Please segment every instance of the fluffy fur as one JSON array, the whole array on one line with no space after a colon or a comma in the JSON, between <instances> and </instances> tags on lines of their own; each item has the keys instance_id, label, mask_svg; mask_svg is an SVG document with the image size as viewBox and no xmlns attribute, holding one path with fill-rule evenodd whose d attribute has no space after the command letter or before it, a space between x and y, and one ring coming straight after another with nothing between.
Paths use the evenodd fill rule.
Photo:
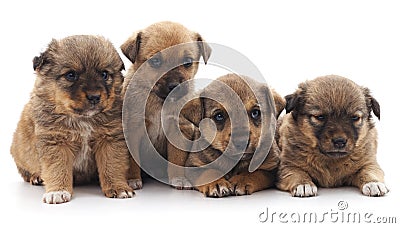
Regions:
<instances>
[{"instance_id":1,"label":"fluffy fur","mask_svg":"<svg viewBox=\"0 0 400 228\"><path fill-rule=\"evenodd\" d=\"M189 30L180 24L166 21L153 24L142 30L135 32L121 47L122 53L133 63L125 76L123 91L125 95L125 102L136 103L132 99L132 93L139 93L146 91L151 91L147 99L145 111L145 115L146 129L136 129L135 123L129 124L127 131L133 131L129 135L136 135L128 140L133 146L129 148L132 154L134 154L138 161L131 160L131 166L129 180L130 185L136 188L142 188L142 182L141 172L139 166L136 162L143 163L152 159L146 159L146 152L147 148L141 147L141 143L146 136L146 132L155 148L160 154L170 162L180 166L184 166L187 154L181 153L167 142L165 135L161 126L161 110L166 97L176 86L183 82L193 78L197 71L198 67L198 62L201 56L206 64L211 52L211 48L205 43L192 43L199 41L204 41L200 34ZM160 166L160 175L167 174L170 184L181 190L186 185L182 181L184 174L170 165L167 170ZM141 122L143 113L138 113L138 109L142 107L134 107L128 113L134 119ZM138 87L131 93L126 91L129 84L133 79ZM163 69L167 70L162 75L155 85L149 85L149 81L151 81L161 73ZM178 48L170 49L168 48L182 44L186 44ZM170 66L174 67L171 69L167 68ZM139 68L143 69L138 73Z\"/></svg>"},{"instance_id":2,"label":"fluffy fur","mask_svg":"<svg viewBox=\"0 0 400 228\"><path fill-rule=\"evenodd\" d=\"M120 95L123 78L121 72L124 67L123 63L113 45L103 37L91 36L72 36L59 40L52 40L46 51L33 59L33 67L37 76L30 100L24 108L14 136L11 148L11 152L20 173L24 180L35 185L44 183L46 191L43 197L44 203L61 203L70 201L73 190L73 183L86 183L99 179L102 190L107 197L128 198L134 195L133 190L128 186L126 176L128 168L128 160L129 154L123 137L121 119L122 101Z\"/></svg>"},{"instance_id":3,"label":"fluffy fur","mask_svg":"<svg viewBox=\"0 0 400 228\"><path fill-rule=\"evenodd\" d=\"M371 95L369 90L356 84L352 81L340 76L331 75L314 79L300 84L296 92L285 97L287 102L286 109L289 114L284 116L279 130L279 144L282 150L279 174L278 188L290 192L293 196L304 197L317 195L317 186L324 187L336 187L346 185L358 187L364 195L373 196L381 196L389 192L384 183L384 173L376 161L377 143L377 132L372 117L372 113L380 118L380 105Z\"/></svg>"},{"instance_id":4,"label":"fluffy fur","mask_svg":"<svg viewBox=\"0 0 400 228\"><path fill-rule=\"evenodd\" d=\"M181 129L185 136L192 140L199 138L199 130L189 134L191 129L202 129L203 136L211 145L199 152L189 154L186 164L187 167L200 167L211 163L222 157L221 161L216 162L209 168L200 169L189 177L198 191L202 192L206 197L222 197L232 195L244 195L265 189L274 185L276 171L279 162L278 155L278 148L274 139L274 135L268 135L268 129L271 119L275 119L284 108L285 102L275 91L270 90L268 86L250 78L233 74L229 74L219 78L206 87L198 99L191 101L183 110L181 116L189 121L181 122ZM271 139L273 143L267 156L258 169L253 172L249 172L249 166L256 150L267 150L266 140ZM221 83L230 87L238 97L239 101L233 101L233 97L222 92ZM205 119L210 119L216 128L215 138L207 138L213 135L213 129L208 123L200 127L200 122ZM240 117L238 110L243 110L243 104L246 112L241 114L248 116L249 122L243 121L244 116ZM237 121L228 116L228 112L239 117ZM239 162L235 165L232 159L236 159L241 155ZM227 173L223 173L226 167L234 167ZM220 102L205 97L219 97ZM207 183L211 176L215 181ZM188 123L192 123L193 127L190 128ZM243 156L239 151L244 151ZM245 130L248 129L248 135Z\"/></svg>"}]
</instances>

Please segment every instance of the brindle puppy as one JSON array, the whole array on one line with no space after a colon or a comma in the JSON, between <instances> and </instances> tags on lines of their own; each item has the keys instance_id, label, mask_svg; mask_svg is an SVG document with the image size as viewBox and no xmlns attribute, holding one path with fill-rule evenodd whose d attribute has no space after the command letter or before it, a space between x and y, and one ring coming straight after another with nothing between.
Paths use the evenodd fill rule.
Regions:
<instances>
[{"instance_id":1,"label":"brindle puppy","mask_svg":"<svg viewBox=\"0 0 400 228\"><path fill-rule=\"evenodd\" d=\"M349 185L358 187L364 195L373 196L381 196L389 192L384 183L384 173L376 161L377 143L377 132L372 117L372 112L380 119L380 105L371 95L369 90L356 84L350 80L339 76L330 75L301 83L297 91L285 97L287 102L286 109L289 114L284 116L279 132L280 136L279 143L282 150L279 172L279 181L277 185L280 189L291 192L293 196L302 197L313 196L317 195L317 186L326 187L334 187Z\"/></svg>"},{"instance_id":2,"label":"brindle puppy","mask_svg":"<svg viewBox=\"0 0 400 228\"><path fill-rule=\"evenodd\" d=\"M33 67L37 76L31 99L25 107L15 133L11 149L11 153L24 180L35 185L45 183L46 192L43 197L44 203L61 203L70 201L73 190L73 183L88 182L99 179L102 190L107 197L128 198L134 195L132 188L128 186L126 176L128 168L129 151L126 146L122 130L121 118L122 102L120 91L123 79L121 71L124 67L123 63L113 45L103 37L91 36L72 36L59 40L52 40L46 51L33 59Z\"/></svg>"},{"instance_id":3,"label":"brindle puppy","mask_svg":"<svg viewBox=\"0 0 400 228\"><path fill-rule=\"evenodd\" d=\"M204 89L199 98L187 104L190 106L183 109L182 117L186 118L194 125L191 129L202 129L202 136L209 142L209 146L202 151L190 153L186 163L186 167L197 167L197 171L187 176L193 183L196 189L208 197L222 197L232 195L245 195L268 188L274 185L276 171L279 162L278 155L278 148L274 139L274 129L271 124L284 108L285 101L276 93L270 90L268 86L250 78L233 74L229 74L219 78ZM248 172L252 159L268 154L267 157L259 158L261 165L253 172ZM189 128L187 123L181 121L181 127L186 137ZM222 91L221 83L232 89L233 95ZM195 139L199 137L199 133L195 132L189 139ZM205 125L199 125L205 119L210 120ZM210 164L209 168L202 168L202 166ZM211 99L218 97L219 101ZM237 111L245 109L243 113ZM216 127L215 138L213 132ZM234 99L236 93L238 99ZM272 141L272 147L268 146Z\"/></svg>"}]
</instances>

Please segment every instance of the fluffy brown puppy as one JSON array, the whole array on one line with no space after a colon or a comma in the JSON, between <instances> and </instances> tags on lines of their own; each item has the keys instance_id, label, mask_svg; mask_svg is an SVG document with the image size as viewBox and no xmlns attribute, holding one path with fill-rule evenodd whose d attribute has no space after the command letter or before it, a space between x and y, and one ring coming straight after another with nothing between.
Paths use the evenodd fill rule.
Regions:
<instances>
[{"instance_id":1,"label":"fluffy brown puppy","mask_svg":"<svg viewBox=\"0 0 400 228\"><path fill-rule=\"evenodd\" d=\"M134 89L142 91L151 90L145 105L145 113L146 130L139 130L135 128L135 124L128 125L127 131L134 131L135 137L126 139L132 142L130 148L132 154L142 163L152 159L145 159L147 149L140 146L147 131L147 133L154 147L163 157L168 159L168 161L180 166L184 166L186 158L186 154L177 152L174 147L170 146L167 141L161 125L161 110L165 99L174 88L181 83L193 78L198 69L198 62L201 56L206 64L211 53L211 49L203 40L200 34L189 30L180 24L172 22L160 22L151 25L145 29L135 32L121 47L122 53L133 63L125 76L123 90L123 94L125 94L129 84L133 79L136 85ZM161 171L168 175L169 183L178 188L183 188L185 184L183 179L184 174L168 165L168 170ZM130 186L136 189L142 187L142 181L140 169L132 158L129 180ZM151 80L158 76L163 69L167 70L157 82L154 86L148 84ZM134 109L130 114L139 121L143 118L143 113L137 114ZM125 96L125 101L132 103L130 97L131 93ZM169 48L177 45L184 44L189 43L178 48ZM140 67L143 67L141 73L136 73ZM170 66L174 67L171 69L165 69Z\"/></svg>"},{"instance_id":2,"label":"fluffy brown puppy","mask_svg":"<svg viewBox=\"0 0 400 228\"><path fill-rule=\"evenodd\" d=\"M122 100L120 95L123 78L121 72L124 66L116 50L110 42L102 37L81 35L68 37L60 40L53 39L45 52L33 59L33 67L37 76L30 100L26 105L23 111L13 139L11 153L24 180L34 185L44 183L46 191L43 197L44 203L62 203L70 201L73 191L73 183L82 183L99 179L102 190L107 197L122 198L131 198L134 194L132 188L128 186L126 176L128 168L129 153L123 137L121 120Z\"/></svg>"},{"instance_id":3,"label":"fluffy brown puppy","mask_svg":"<svg viewBox=\"0 0 400 228\"><path fill-rule=\"evenodd\" d=\"M191 175L186 174L198 191L202 192L206 197L222 197L232 195L244 195L265 189L274 185L276 171L279 162L278 155L278 148L274 139L274 125L270 125L284 108L285 102L278 94L270 90L267 85L250 78L233 74L229 74L219 78L206 87L198 99L188 103L189 107L184 107L182 115L195 125L192 129L202 129L202 136L210 143L207 148L199 152L190 153L186 163L186 167L198 167ZM260 166L253 172L249 172L250 161L258 156L266 155L269 149L267 157L261 158ZM233 95L222 91L222 83L232 89ZM181 127L186 137L189 128L184 122ZM201 121L209 119L208 123L201 125ZM272 142L271 149L267 145L267 141ZM192 140L198 137L195 132ZM239 110L245 110L241 115L238 111ZM207 168L201 168L206 165L211 165ZM236 93L238 101L234 99ZM219 102L213 98L220 98ZM235 114L237 119L232 118ZM256 150L261 153L255 154ZM214 138L214 129L216 133Z\"/></svg>"},{"instance_id":4,"label":"fluffy brown puppy","mask_svg":"<svg viewBox=\"0 0 400 228\"><path fill-rule=\"evenodd\" d=\"M364 195L373 196L381 196L389 192L384 183L384 174L376 160L377 144L377 132L372 117L372 112L380 119L380 105L370 94L369 90L356 84L352 81L340 76L331 75L314 79L300 84L296 92L286 97L286 109L289 114L285 115L279 130L280 137L279 142L282 151L279 172L279 181L277 185L281 190L289 191L293 196L305 197L317 195L317 186L326 187L334 187L346 185L358 187Z\"/></svg>"}]
</instances>

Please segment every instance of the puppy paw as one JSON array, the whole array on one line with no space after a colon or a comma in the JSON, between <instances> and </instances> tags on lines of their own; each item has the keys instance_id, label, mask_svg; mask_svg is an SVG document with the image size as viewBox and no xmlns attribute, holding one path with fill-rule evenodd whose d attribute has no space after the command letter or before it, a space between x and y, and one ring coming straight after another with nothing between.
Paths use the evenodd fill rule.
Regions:
<instances>
[{"instance_id":1,"label":"puppy paw","mask_svg":"<svg viewBox=\"0 0 400 228\"><path fill-rule=\"evenodd\" d=\"M169 179L169 184L179 190L189 190L193 189L193 187L191 183L184 177L171 177L173 178Z\"/></svg>"},{"instance_id":2,"label":"puppy paw","mask_svg":"<svg viewBox=\"0 0 400 228\"><path fill-rule=\"evenodd\" d=\"M205 185L197 187L198 190L204 194L204 196L208 197L212 197L217 198L229 196L233 191L233 189L231 183L224 179L220 179L218 180Z\"/></svg>"},{"instance_id":3,"label":"puppy paw","mask_svg":"<svg viewBox=\"0 0 400 228\"><path fill-rule=\"evenodd\" d=\"M233 186L233 189L232 194L238 196L245 195L249 195L253 193L255 188L252 182L247 181L245 177L237 175L238 176L234 176L231 178L229 180Z\"/></svg>"},{"instance_id":4,"label":"puppy paw","mask_svg":"<svg viewBox=\"0 0 400 228\"><path fill-rule=\"evenodd\" d=\"M382 196L389 192L389 190L385 185L384 183L378 182L370 182L365 184L364 184L362 188L362 193L367 196Z\"/></svg>"},{"instance_id":5,"label":"puppy paw","mask_svg":"<svg viewBox=\"0 0 400 228\"><path fill-rule=\"evenodd\" d=\"M52 192L48 192L43 195L43 202L49 204L58 204L68 202L71 200L71 193L70 193L67 191L50 191Z\"/></svg>"},{"instance_id":6,"label":"puppy paw","mask_svg":"<svg viewBox=\"0 0 400 228\"><path fill-rule=\"evenodd\" d=\"M42 185L43 183L43 181L39 175L32 175L30 178L30 183L33 185Z\"/></svg>"},{"instance_id":7,"label":"puppy paw","mask_svg":"<svg viewBox=\"0 0 400 228\"><path fill-rule=\"evenodd\" d=\"M143 188L143 184L141 179L129 179L128 181L128 185L134 189L135 190L141 189Z\"/></svg>"},{"instance_id":8,"label":"puppy paw","mask_svg":"<svg viewBox=\"0 0 400 228\"><path fill-rule=\"evenodd\" d=\"M132 198L134 196L134 192L132 191L122 191L119 193L118 194L116 198L124 199L127 198Z\"/></svg>"},{"instance_id":9,"label":"puppy paw","mask_svg":"<svg viewBox=\"0 0 400 228\"><path fill-rule=\"evenodd\" d=\"M121 199L132 198L135 194L132 189L133 188L129 187L125 189L119 188L121 189L112 189L105 191L104 192L105 196L109 198L117 198Z\"/></svg>"},{"instance_id":10,"label":"puppy paw","mask_svg":"<svg viewBox=\"0 0 400 228\"><path fill-rule=\"evenodd\" d=\"M315 186L316 185L312 183L310 184L301 184L296 186L291 192L292 196L297 197L309 197L316 196L317 194L317 187Z\"/></svg>"}]
</instances>

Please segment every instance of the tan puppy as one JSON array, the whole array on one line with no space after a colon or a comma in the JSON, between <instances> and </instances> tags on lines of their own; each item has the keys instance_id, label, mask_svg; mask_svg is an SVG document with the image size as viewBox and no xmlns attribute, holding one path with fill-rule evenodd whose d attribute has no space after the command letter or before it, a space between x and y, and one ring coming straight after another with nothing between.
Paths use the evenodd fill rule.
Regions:
<instances>
[{"instance_id":1,"label":"tan puppy","mask_svg":"<svg viewBox=\"0 0 400 228\"><path fill-rule=\"evenodd\" d=\"M285 97L287 102L286 109L289 114L285 115L279 131L280 136L279 143L282 149L278 188L291 192L292 196L304 197L317 195L317 186L326 187L336 187L346 185L358 187L364 195L373 196L381 196L389 192L384 183L384 173L376 162L377 142L377 131L373 123L371 111L380 119L380 105L370 94L369 90L356 84L350 80L339 76L330 75L301 83L297 91Z\"/></svg>"},{"instance_id":2,"label":"tan puppy","mask_svg":"<svg viewBox=\"0 0 400 228\"><path fill-rule=\"evenodd\" d=\"M201 98L188 103L189 107L184 107L182 115L195 125L192 129L201 128L205 138L212 137L212 128L208 125L199 126L201 120L210 119L216 128L215 138L206 139L210 144L207 148L199 152L190 153L186 163L187 167L200 167L189 177L196 189L208 197L222 197L232 195L244 195L265 189L274 185L276 171L279 162L278 155L278 148L273 134L268 135L271 131L267 130L272 118L274 120L284 108L285 102L278 94L270 90L267 85L258 82L250 78L233 74L229 74L219 78L206 87L202 93ZM257 156L254 151L259 150L265 155L269 149L267 137L273 143L266 158L261 161L261 166L253 172L249 172L250 161ZM235 95L231 96L222 90L221 83L231 88L238 97L238 101L234 100ZM184 123L181 127L186 136L189 128ZM208 168L199 168L210 163L214 164ZM230 115L238 115L238 119L233 119ZM243 116L236 110L244 110ZM196 132L191 139L197 139ZM209 183L210 176L215 181ZM218 103L214 98L221 99ZM223 161L217 161L221 156ZM234 159L239 162L236 165ZM244 152L242 157L240 151ZM249 121L244 121L247 117ZM226 167L234 167L229 169Z\"/></svg>"},{"instance_id":3,"label":"tan puppy","mask_svg":"<svg viewBox=\"0 0 400 228\"><path fill-rule=\"evenodd\" d=\"M133 63L126 75L123 88L123 95L132 79L136 81L138 89L142 91L152 90L147 98L145 113L146 130L136 130L134 124L128 127L127 131L135 131L131 135L136 134L133 139L128 138L134 146L130 147L131 153L140 158L141 163L150 159L145 159L147 148L140 147L146 131L152 143L157 151L165 158L169 161L180 166L184 166L187 155L177 152L174 147L169 147L161 125L161 110L165 99L176 86L183 82L193 78L197 71L198 67L198 62L201 55L206 63L211 53L211 49L207 44L202 42L203 38L197 33L189 30L180 24L171 22L160 22L151 25L145 29L135 32L121 47L123 54ZM139 167L132 158L129 180L130 185L134 188L142 188L142 181ZM168 178L170 184L179 188L184 188L184 174L169 166L168 169ZM159 71L172 65L174 69L165 69L169 72L164 72L162 76L155 85L148 85L151 80L161 72ZM138 121L142 119L142 114L131 113ZM135 74L140 67L146 68L141 73ZM169 48L176 45L190 43L177 48ZM124 97L126 102L131 100L128 93L128 98ZM167 174L167 170L163 171L163 167L160 167L161 171ZM199 41L201 43L192 43Z\"/></svg>"},{"instance_id":4,"label":"tan puppy","mask_svg":"<svg viewBox=\"0 0 400 228\"><path fill-rule=\"evenodd\" d=\"M124 198L130 198L135 194L127 182L126 175L128 168L129 153L125 143L122 131L121 116L122 101L120 95L120 90L123 79L121 71L124 67L123 63L113 45L103 37L93 36L72 36L59 40L52 40L46 51L33 59L33 67L37 76L34 88L29 101L22 112L21 118L16 130L11 148L11 153L24 180L34 185L45 184L46 192L42 198L45 203L61 203L70 201L73 190L73 183L81 183L99 179L102 190L107 197Z\"/></svg>"}]
</instances>

